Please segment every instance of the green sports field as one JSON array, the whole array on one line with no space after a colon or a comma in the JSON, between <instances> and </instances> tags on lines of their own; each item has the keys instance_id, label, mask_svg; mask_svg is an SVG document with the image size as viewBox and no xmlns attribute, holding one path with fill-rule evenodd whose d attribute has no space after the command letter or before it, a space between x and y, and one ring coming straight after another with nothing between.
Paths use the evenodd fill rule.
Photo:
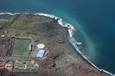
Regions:
<instances>
[{"instance_id":1,"label":"green sports field","mask_svg":"<svg viewBox=\"0 0 115 76\"><path fill-rule=\"evenodd\" d=\"M19 56L28 57L29 47L30 40L19 39L15 39L14 42L12 54L12 56Z\"/></svg>"},{"instance_id":2,"label":"green sports field","mask_svg":"<svg viewBox=\"0 0 115 76\"><path fill-rule=\"evenodd\" d=\"M18 61L18 63L25 63L23 62L28 63L31 61Z\"/></svg>"}]
</instances>

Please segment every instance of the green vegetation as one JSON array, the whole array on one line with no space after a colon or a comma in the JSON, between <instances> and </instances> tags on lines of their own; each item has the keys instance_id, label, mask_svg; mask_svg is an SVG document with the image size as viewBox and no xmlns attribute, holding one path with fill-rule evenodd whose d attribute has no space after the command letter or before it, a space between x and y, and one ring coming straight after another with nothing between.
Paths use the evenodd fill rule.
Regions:
<instances>
[{"instance_id":1,"label":"green vegetation","mask_svg":"<svg viewBox=\"0 0 115 76\"><path fill-rule=\"evenodd\" d=\"M41 43L42 43L48 46L50 43L51 45L51 40L43 39L38 42Z\"/></svg>"},{"instance_id":2,"label":"green vegetation","mask_svg":"<svg viewBox=\"0 0 115 76\"><path fill-rule=\"evenodd\" d=\"M4 60L0 60L0 63L4 62L2 61Z\"/></svg>"},{"instance_id":3,"label":"green vegetation","mask_svg":"<svg viewBox=\"0 0 115 76\"><path fill-rule=\"evenodd\" d=\"M52 51L57 53L64 54L65 53L65 49L63 47L59 46L55 45L57 44L52 43L48 45L48 48L52 50Z\"/></svg>"},{"instance_id":4,"label":"green vegetation","mask_svg":"<svg viewBox=\"0 0 115 76\"><path fill-rule=\"evenodd\" d=\"M8 19L0 19L0 21L8 21Z\"/></svg>"},{"instance_id":5,"label":"green vegetation","mask_svg":"<svg viewBox=\"0 0 115 76\"><path fill-rule=\"evenodd\" d=\"M11 40L10 39L10 37L0 37L0 41L4 41L3 42Z\"/></svg>"},{"instance_id":6,"label":"green vegetation","mask_svg":"<svg viewBox=\"0 0 115 76\"><path fill-rule=\"evenodd\" d=\"M65 51L65 49L60 46L56 45L56 43L63 44L64 44L64 37L62 33L60 36L60 31L58 25L57 27L57 22L50 18L46 18L42 16L27 15L21 14L19 15L15 15L8 19L7 22L3 21L4 22L0 22L0 34L5 34L7 36L24 36L33 38L37 44L40 43L46 44L44 45L49 49L50 49L54 52L64 53ZM12 52L12 56L26 56L26 57L28 56L29 46L29 40L22 40L16 39L15 38ZM7 40L9 40L4 37L5 38L0 38L1 41ZM8 32L3 32L6 31Z\"/></svg>"},{"instance_id":7,"label":"green vegetation","mask_svg":"<svg viewBox=\"0 0 115 76\"><path fill-rule=\"evenodd\" d=\"M78 69L79 66L76 62L76 66Z\"/></svg>"},{"instance_id":8,"label":"green vegetation","mask_svg":"<svg viewBox=\"0 0 115 76\"><path fill-rule=\"evenodd\" d=\"M57 36L53 38L53 41L57 43L64 44L64 38L61 34L61 36Z\"/></svg>"},{"instance_id":9,"label":"green vegetation","mask_svg":"<svg viewBox=\"0 0 115 76\"><path fill-rule=\"evenodd\" d=\"M11 60L7 60L6 63L7 63Z\"/></svg>"},{"instance_id":10,"label":"green vegetation","mask_svg":"<svg viewBox=\"0 0 115 76\"><path fill-rule=\"evenodd\" d=\"M30 40L25 40L19 39L15 39L13 49L12 56L21 56L28 57L29 46Z\"/></svg>"},{"instance_id":11,"label":"green vegetation","mask_svg":"<svg viewBox=\"0 0 115 76\"><path fill-rule=\"evenodd\" d=\"M29 63L31 61L18 61L18 63Z\"/></svg>"},{"instance_id":12,"label":"green vegetation","mask_svg":"<svg viewBox=\"0 0 115 76\"><path fill-rule=\"evenodd\" d=\"M68 53L70 56L77 58L77 55L76 54Z\"/></svg>"},{"instance_id":13,"label":"green vegetation","mask_svg":"<svg viewBox=\"0 0 115 76\"><path fill-rule=\"evenodd\" d=\"M4 34L3 33L2 29L1 31L0 29L0 35Z\"/></svg>"}]
</instances>

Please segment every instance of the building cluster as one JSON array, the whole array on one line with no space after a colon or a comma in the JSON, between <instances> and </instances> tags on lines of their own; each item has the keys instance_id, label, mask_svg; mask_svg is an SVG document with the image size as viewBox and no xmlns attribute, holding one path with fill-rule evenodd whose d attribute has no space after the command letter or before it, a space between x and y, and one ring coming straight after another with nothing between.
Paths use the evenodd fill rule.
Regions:
<instances>
[{"instance_id":1,"label":"building cluster","mask_svg":"<svg viewBox=\"0 0 115 76\"><path fill-rule=\"evenodd\" d=\"M5 68L11 71L14 70L20 70L18 69L22 70L20 69L29 70L34 69L39 67L38 62L33 60L29 61L20 60L12 61L9 60L5 62L1 60L0 63L0 68Z\"/></svg>"},{"instance_id":2,"label":"building cluster","mask_svg":"<svg viewBox=\"0 0 115 76\"><path fill-rule=\"evenodd\" d=\"M25 71L32 70L38 70L39 65L37 60L36 62L33 57L35 57L36 60L36 57L39 61L39 59L43 59L47 57L49 53L48 49L44 47L46 46L43 44L38 44L36 48L34 45L35 45L33 41L32 40L32 39L24 37L18 36L20 37L16 36L14 37L12 37L11 41L8 43L10 43L8 49L7 54L6 54L5 53L3 58L1 55L0 60L0 69L5 68L9 70L10 71L16 71L27 70ZM21 45L23 45L23 44L25 45L24 42L25 40L26 43L27 42L27 46L25 46L23 47L25 48L20 49ZM7 56L11 56L12 58L7 59ZM12 46L17 45L17 47L15 48ZM23 40L23 42L19 43L22 39ZM24 58L24 57L28 57L29 58ZM21 50L23 49L23 51L19 51ZM30 58L30 60L27 59ZM16 43L18 44L13 44ZM26 40L30 40L28 41ZM23 54L24 52L24 56ZM5 58L5 54L6 56ZM16 60L17 59L19 60Z\"/></svg>"},{"instance_id":3,"label":"building cluster","mask_svg":"<svg viewBox=\"0 0 115 76\"><path fill-rule=\"evenodd\" d=\"M16 62L14 64L14 69L36 69L34 68L39 67L38 63L37 63L34 61L33 60L29 61L22 61L16 60Z\"/></svg>"},{"instance_id":4,"label":"building cluster","mask_svg":"<svg viewBox=\"0 0 115 76\"><path fill-rule=\"evenodd\" d=\"M1 70L3 68L5 68L11 71L13 68L13 62L8 60L8 61L5 62L4 60L0 60L0 66Z\"/></svg>"}]
</instances>

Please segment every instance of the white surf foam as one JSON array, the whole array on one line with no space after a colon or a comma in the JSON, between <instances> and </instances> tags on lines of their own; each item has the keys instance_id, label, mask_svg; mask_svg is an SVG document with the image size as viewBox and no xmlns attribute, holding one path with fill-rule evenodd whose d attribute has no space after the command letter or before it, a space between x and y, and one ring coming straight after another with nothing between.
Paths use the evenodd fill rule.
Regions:
<instances>
[{"instance_id":1,"label":"white surf foam","mask_svg":"<svg viewBox=\"0 0 115 76\"><path fill-rule=\"evenodd\" d=\"M111 73L103 69L98 68L98 67L89 60L88 60L86 56L82 54L80 50L76 47L76 43L80 45L81 43L82 42L78 42L73 38L74 32L75 31L76 31L72 25L67 23L64 23L62 19L58 17L57 17L54 15L43 13L35 13L35 15L39 15L48 17L52 18L56 20L58 20L58 22L61 26L66 27L68 28L69 36L70 39L69 40L71 43L81 55L84 59L88 61L91 65L97 69L102 72L104 72L112 76L115 76L115 75L114 75ZM7 13L1 12L0 15L4 15L7 14L12 15L21 14L19 13L13 13L5 12ZM29 13L20 13L23 14L31 14Z\"/></svg>"},{"instance_id":2,"label":"white surf foam","mask_svg":"<svg viewBox=\"0 0 115 76\"><path fill-rule=\"evenodd\" d=\"M64 27L67 27L68 28L68 31L70 36L70 41L71 43L82 56L86 60L94 67L100 71L102 72L104 72L110 75L113 76L113 74L103 69L98 68L95 64L92 63L90 60L87 59L88 58L81 53L81 51L76 47L76 43L80 45L81 44L81 42L78 42L73 38L73 35L75 30L74 27L71 24L65 23L63 21L61 18L57 17L55 15L51 15L51 14L37 13L38 15L47 16L47 17L54 18L54 19L60 19L58 21L59 24ZM75 43L76 42L76 43Z\"/></svg>"},{"instance_id":3,"label":"white surf foam","mask_svg":"<svg viewBox=\"0 0 115 76\"><path fill-rule=\"evenodd\" d=\"M80 45L83 43L79 42L76 41L77 44Z\"/></svg>"},{"instance_id":4,"label":"white surf foam","mask_svg":"<svg viewBox=\"0 0 115 76\"><path fill-rule=\"evenodd\" d=\"M19 13L15 13L5 12L1 12L0 15L4 15L7 14L12 15L21 14Z\"/></svg>"},{"instance_id":5,"label":"white surf foam","mask_svg":"<svg viewBox=\"0 0 115 76\"><path fill-rule=\"evenodd\" d=\"M31 14L29 13L25 13L27 12L23 13L16 13L4 12L0 12L0 15L7 15L5 14L12 15L23 14Z\"/></svg>"}]
</instances>

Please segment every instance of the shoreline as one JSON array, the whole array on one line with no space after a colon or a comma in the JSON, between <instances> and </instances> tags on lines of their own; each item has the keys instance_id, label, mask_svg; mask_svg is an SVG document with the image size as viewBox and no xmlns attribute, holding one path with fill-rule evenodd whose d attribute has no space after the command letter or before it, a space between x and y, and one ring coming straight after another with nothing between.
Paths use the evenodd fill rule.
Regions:
<instances>
[{"instance_id":1,"label":"shoreline","mask_svg":"<svg viewBox=\"0 0 115 76\"><path fill-rule=\"evenodd\" d=\"M75 47L75 43L71 43L73 42L69 40L72 38L74 39L73 36L74 31L75 31L74 27L70 24L66 23L64 23L62 19L53 15L41 13L36 13L33 15L38 15L42 16L49 17L58 21L59 25L61 25L63 27L68 28L66 29L67 31L66 35L67 33L67 37L69 37L69 39L67 39L69 43L70 46L71 44L71 48L72 46L74 50L75 48L75 51L78 55L79 53L79 55L82 59L82 60L88 64L89 64L101 72L103 72L112 76L113 74L105 70L101 69L100 69L94 64L83 55L78 48ZM2 15L11 15L22 14L20 13L13 13L15 14L11 13L6 12L8 13L2 13L4 12L0 13L0 17ZM30 14L28 13L23 13L26 14Z\"/></svg>"},{"instance_id":2,"label":"shoreline","mask_svg":"<svg viewBox=\"0 0 115 76\"><path fill-rule=\"evenodd\" d=\"M38 15L49 17L55 19L59 19L58 22L62 27L66 27L68 30L67 29L68 32L68 36L71 38L69 39L73 38L74 32L75 31L76 31L72 25L67 23L63 23L63 20L58 17L57 17L53 15L41 13L38 13ZM99 68L89 60L86 58L88 57L86 57L82 54L78 48L76 48L74 43L71 42L73 41L68 40L73 47L74 48L76 49L77 55L78 53L83 60L84 62L84 59L86 63L89 64L101 72L103 72L109 75L113 76L114 74L111 73L105 70ZM76 43L80 44L79 43L79 42L76 41Z\"/></svg>"}]
</instances>

